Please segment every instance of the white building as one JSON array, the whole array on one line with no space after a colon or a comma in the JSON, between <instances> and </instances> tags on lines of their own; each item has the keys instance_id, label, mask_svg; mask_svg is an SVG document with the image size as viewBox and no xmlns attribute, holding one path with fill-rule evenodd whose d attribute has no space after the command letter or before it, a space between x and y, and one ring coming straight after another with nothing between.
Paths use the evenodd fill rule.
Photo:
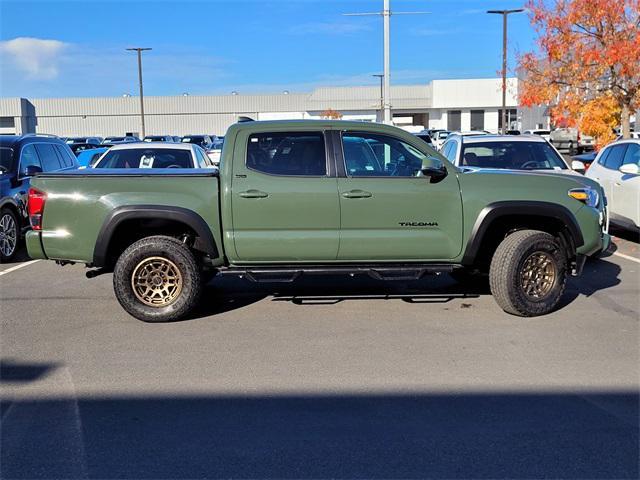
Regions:
<instances>
[{"instance_id":1,"label":"white building","mask_svg":"<svg viewBox=\"0 0 640 480\"><path fill-rule=\"evenodd\" d=\"M358 87L322 87L308 93L255 94L247 95L242 94L211 96L144 97L146 134L182 135L202 133L222 135L240 115L260 120L320 118L323 110L332 109L340 112L345 120L381 121L381 92L378 86ZM394 124L408 129L439 128L454 130L478 129L497 132L501 125L501 79L486 79L435 80L423 85L393 86L390 90ZM140 132L139 97L108 97L97 98L0 99L0 133L20 133L35 132L69 136L99 135L104 136ZM508 124L510 128L529 128L546 126L547 121L540 115L528 115L528 125L523 125L517 109L517 78L509 78L507 85Z\"/></svg>"}]
</instances>

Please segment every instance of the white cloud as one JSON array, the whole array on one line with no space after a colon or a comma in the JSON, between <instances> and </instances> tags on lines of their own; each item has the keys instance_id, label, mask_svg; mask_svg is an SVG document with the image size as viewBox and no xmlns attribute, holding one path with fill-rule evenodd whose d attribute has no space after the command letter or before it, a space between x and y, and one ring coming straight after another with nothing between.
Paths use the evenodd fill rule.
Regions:
<instances>
[{"instance_id":1,"label":"white cloud","mask_svg":"<svg viewBox=\"0 0 640 480\"><path fill-rule=\"evenodd\" d=\"M58 65L60 57L67 45L66 43L56 40L34 38L32 37L20 37L10 40L0 41L0 54L9 58L10 62L27 75L27 78L38 80L48 80L55 79L59 73Z\"/></svg>"}]
</instances>

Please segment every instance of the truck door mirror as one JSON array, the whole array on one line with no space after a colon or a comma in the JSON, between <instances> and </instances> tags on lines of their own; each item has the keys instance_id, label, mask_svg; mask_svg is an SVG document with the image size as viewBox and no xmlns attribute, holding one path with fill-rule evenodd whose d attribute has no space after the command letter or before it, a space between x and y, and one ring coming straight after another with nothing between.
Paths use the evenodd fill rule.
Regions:
<instances>
[{"instance_id":1,"label":"truck door mirror","mask_svg":"<svg viewBox=\"0 0 640 480\"><path fill-rule=\"evenodd\" d=\"M428 157L423 160L422 165L421 172L421 176L428 177L430 178L430 183L436 183L444 179L447 175L447 171L442 161L434 157Z\"/></svg>"}]
</instances>

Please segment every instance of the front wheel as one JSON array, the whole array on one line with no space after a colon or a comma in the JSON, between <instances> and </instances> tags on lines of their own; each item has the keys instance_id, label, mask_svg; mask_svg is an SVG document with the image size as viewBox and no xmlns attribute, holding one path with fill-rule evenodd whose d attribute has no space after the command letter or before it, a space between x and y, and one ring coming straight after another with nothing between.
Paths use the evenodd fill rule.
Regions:
<instances>
[{"instance_id":1,"label":"front wheel","mask_svg":"<svg viewBox=\"0 0 640 480\"><path fill-rule=\"evenodd\" d=\"M563 294L567 279L567 261L565 251L553 236L545 232L533 230L520 230L506 237L498 247L492 259L489 278L491 291L497 303L505 312L515 315L529 317L547 314L555 309Z\"/></svg>"},{"instance_id":2,"label":"front wheel","mask_svg":"<svg viewBox=\"0 0 640 480\"><path fill-rule=\"evenodd\" d=\"M115 294L122 307L135 318L147 322L168 322L178 320L190 313L197 304L201 291L200 269L192 253L187 246L173 238L164 236L153 236L139 240L127 248L118 259L114 269L113 281Z\"/></svg>"}]
</instances>

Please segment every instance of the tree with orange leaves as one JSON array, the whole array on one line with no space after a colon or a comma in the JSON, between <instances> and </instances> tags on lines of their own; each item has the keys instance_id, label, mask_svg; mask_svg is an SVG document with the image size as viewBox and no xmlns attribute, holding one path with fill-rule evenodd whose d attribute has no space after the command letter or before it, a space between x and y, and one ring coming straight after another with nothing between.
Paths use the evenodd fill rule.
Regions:
<instances>
[{"instance_id":1,"label":"tree with orange leaves","mask_svg":"<svg viewBox=\"0 0 640 480\"><path fill-rule=\"evenodd\" d=\"M640 107L640 0L557 0L550 4L548 0L528 0L527 7L530 13L531 21L538 35L538 51L525 54L519 58L519 67L524 77L519 87L520 103L526 106L550 104L553 122L577 127L584 133L595 136L600 146L613 139L613 129L621 124L623 137L630 138L630 114Z\"/></svg>"},{"instance_id":2,"label":"tree with orange leaves","mask_svg":"<svg viewBox=\"0 0 640 480\"><path fill-rule=\"evenodd\" d=\"M344 116L340 112L330 108L321 112L320 116L324 119L328 119L339 120Z\"/></svg>"}]
</instances>

